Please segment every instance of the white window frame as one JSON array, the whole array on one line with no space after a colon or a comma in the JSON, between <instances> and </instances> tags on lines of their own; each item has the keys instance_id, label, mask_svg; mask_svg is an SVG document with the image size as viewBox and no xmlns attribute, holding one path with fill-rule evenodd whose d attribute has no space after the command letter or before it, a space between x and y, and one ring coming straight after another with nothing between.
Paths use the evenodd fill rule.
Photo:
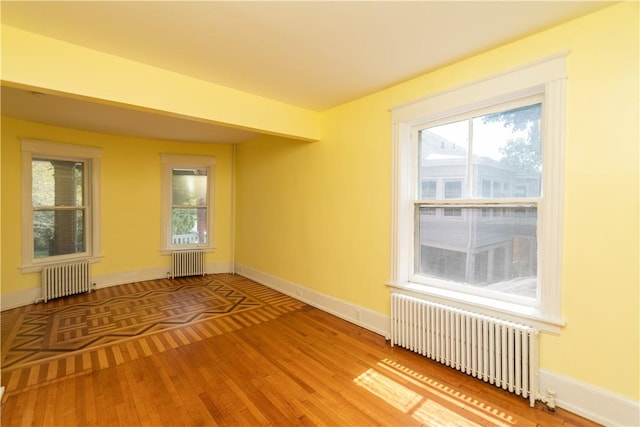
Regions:
<instances>
[{"instance_id":1,"label":"white window frame","mask_svg":"<svg viewBox=\"0 0 640 427\"><path fill-rule=\"evenodd\" d=\"M21 226L21 242L22 264L20 268L23 273L30 273L40 271L43 266L61 262L83 259L88 259L93 262L102 257L101 232L101 162L102 152L101 148L31 139L21 139L22 162L21 185L22 221ZM85 218L85 230L86 245L85 252L39 258L34 258L33 233L32 176L32 161L35 158L81 161L86 165L85 176L85 197L86 201Z\"/></svg>"},{"instance_id":2,"label":"white window frame","mask_svg":"<svg viewBox=\"0 0 640 427\"><path fill-rule=\"evenodd\" d=\"M563 235L564 143L567 51L487 78L469 83L392 109L393 140L392 151L392 217L391 278L388 285L394 290L426 297L436 301L534 326L548 332L558 333L564 324L561 314L561 276ZM539 295L534 305L521 304L515 299L511 301L497 300L491 297L413 281L416 222L414 205L418 183L418 144L415 138L417 127L461 114L536 95L543 97L542 120L542 148L543 164L541 196L538 201L538 267Z\"/></svg>"},{"instance_id":3,"label":"white window frame","mask_svg":"<svg viewBox=\"0 0 640 427\"><path fill-rule=\"evenodd\" d=\"M184 155L168 154L161 154L162 176L162 204L161 227L161 253L166 254L176 250L193 249L202 249L208 251L215 251L214 236L214 197L215 169L216 161L215 157L209 156ZM171 232L172 190L172 171L177 168L198 169L207 169L207 243L188 244L172 245Z\"/></svg>"}]
</instances>

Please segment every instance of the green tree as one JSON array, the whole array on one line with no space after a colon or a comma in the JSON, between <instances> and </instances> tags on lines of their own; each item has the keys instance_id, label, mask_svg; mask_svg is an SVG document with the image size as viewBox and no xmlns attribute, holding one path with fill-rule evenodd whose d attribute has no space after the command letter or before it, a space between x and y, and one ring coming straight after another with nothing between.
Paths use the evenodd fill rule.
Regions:
<instances>
[{"instance_id":1,"label":"green tree","mask_svg":"<svg viewBox=\"0 0 640 427\"><path fill-rule=\"evenodd\" d=\"M541 104L536 104L502 112L488 115L483 117L483 123L502 123L505 128L510 128L512 132L526 131L526 136L522 137L514 138L508 141L506 145L500 149L502 156L501 160L502 162L523 172L540 172L542 167L540 122L541 112Z\"/></svg>"},{"instance_id":2,"label":"green tree","mask_svg":"<svg viewBox=\"0 0 640 427\"><path fill-rule=\"evenodd\" d=\"M174 208L172 212L172 233L176 235L183 234L187 234L192 233L196 223L197 214L195 209L188 209Z\"/></svg>"}]
</instances>

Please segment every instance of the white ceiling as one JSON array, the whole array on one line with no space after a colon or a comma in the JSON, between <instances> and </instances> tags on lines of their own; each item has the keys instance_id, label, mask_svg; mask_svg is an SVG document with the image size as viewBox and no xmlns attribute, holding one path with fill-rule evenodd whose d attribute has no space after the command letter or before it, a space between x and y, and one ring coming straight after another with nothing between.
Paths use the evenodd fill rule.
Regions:
<instances>
[{"instance_id":1,"label":"white ceiling","mask_svg":"<svg viewBox=\"0 0 640 427\"><path fill-rule=\"evenodd\" d=\"M11 26L123 57L308 109L321 111L423 74L429 71L607 6L613 2L577 1L273 1L96 1L39 2L2 0L2 22ZM42 97L3 88L2 111L5 115L105 132L153 137L145 134L145 126L136 128L135 123L166 122L168 128L179 130L177 140L236 142L249 138L254 134L189 120L100 105L100 114L86 114L84 118L69 118L78 107L86 108L80 100L61 100L54 96L42 107ZM119 116L120 124L113 123L112 114L137 114L128 121ZM61 101L66 102L53 118L46 115Z\"/></svg>"}]
</instances>

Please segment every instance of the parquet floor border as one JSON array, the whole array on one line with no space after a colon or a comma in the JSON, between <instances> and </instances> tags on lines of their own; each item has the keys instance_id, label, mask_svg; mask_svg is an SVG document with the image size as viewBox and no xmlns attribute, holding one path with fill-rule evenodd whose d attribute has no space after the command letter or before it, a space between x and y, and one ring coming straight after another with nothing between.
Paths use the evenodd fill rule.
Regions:
<instances>
[{"instance_id":1,"label":"parquet floor border","mask_svg":"<svg viewBox=\"0 0 640 427\"><path fill-rule=\"evenodd\" d=\"M195 319L186 324L158 331L150 331L136 336L124 338L115 342L91 346L80 350L70 351L37 360L2 368L2 384L8 392L19 389L24 391L44 382L52 382L91 371L96 371L153 355L223 334L271 320L291 311L302 309L306 304L264 286L238 276L226 275L215 275L216 279L221 281L226 285L246 294L264 304L244 311L226 313L212 318ZM76 296L65 301L56 301L56 306L63 306L75 303L85 303L89 300L98 301L136 290L145 289L145 286L158 286L163 281L152 281L126 285L120 289L107 288L99 295ZM28 306L3 315L3 319L9 318L8 322L12 322L12 330L20 326L13 323L24 318L24 312L35 310L46 310L52 307L38 307ZM3 325L3 350L11 347L11 336L6 337L4 333L8 326ZM182 278L182 282L194 282L195 278ZM4 353L3 360L8 356Z\"/></svg>"}]
</instances>

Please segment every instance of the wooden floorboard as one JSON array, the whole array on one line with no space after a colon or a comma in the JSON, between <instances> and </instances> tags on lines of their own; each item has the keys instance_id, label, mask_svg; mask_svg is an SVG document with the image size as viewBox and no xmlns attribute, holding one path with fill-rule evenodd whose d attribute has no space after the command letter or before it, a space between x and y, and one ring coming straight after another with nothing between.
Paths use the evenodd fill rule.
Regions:
<instances>
[{"instance_id":1,"label":"wooden floorboard","mask_svg":"<svg viewBox=\"0 0 640 427\"><path fill-rule=\"evenodd\" d=\"M530 409L528 401L401 348L393 347L378 335L242 277L224 274L176 281L159 280L114 287L51 302L45 305L23 307L2 313L2 384L6 389L2 402L1 426L321 426L425 425L430 426L591 426L597 425L559 408L554 414L540 403ZM169 313L170 323L160 318L158 313ZM174 287L177 292L166 292L167 287Z\"/></svg>"}]
</instances>

